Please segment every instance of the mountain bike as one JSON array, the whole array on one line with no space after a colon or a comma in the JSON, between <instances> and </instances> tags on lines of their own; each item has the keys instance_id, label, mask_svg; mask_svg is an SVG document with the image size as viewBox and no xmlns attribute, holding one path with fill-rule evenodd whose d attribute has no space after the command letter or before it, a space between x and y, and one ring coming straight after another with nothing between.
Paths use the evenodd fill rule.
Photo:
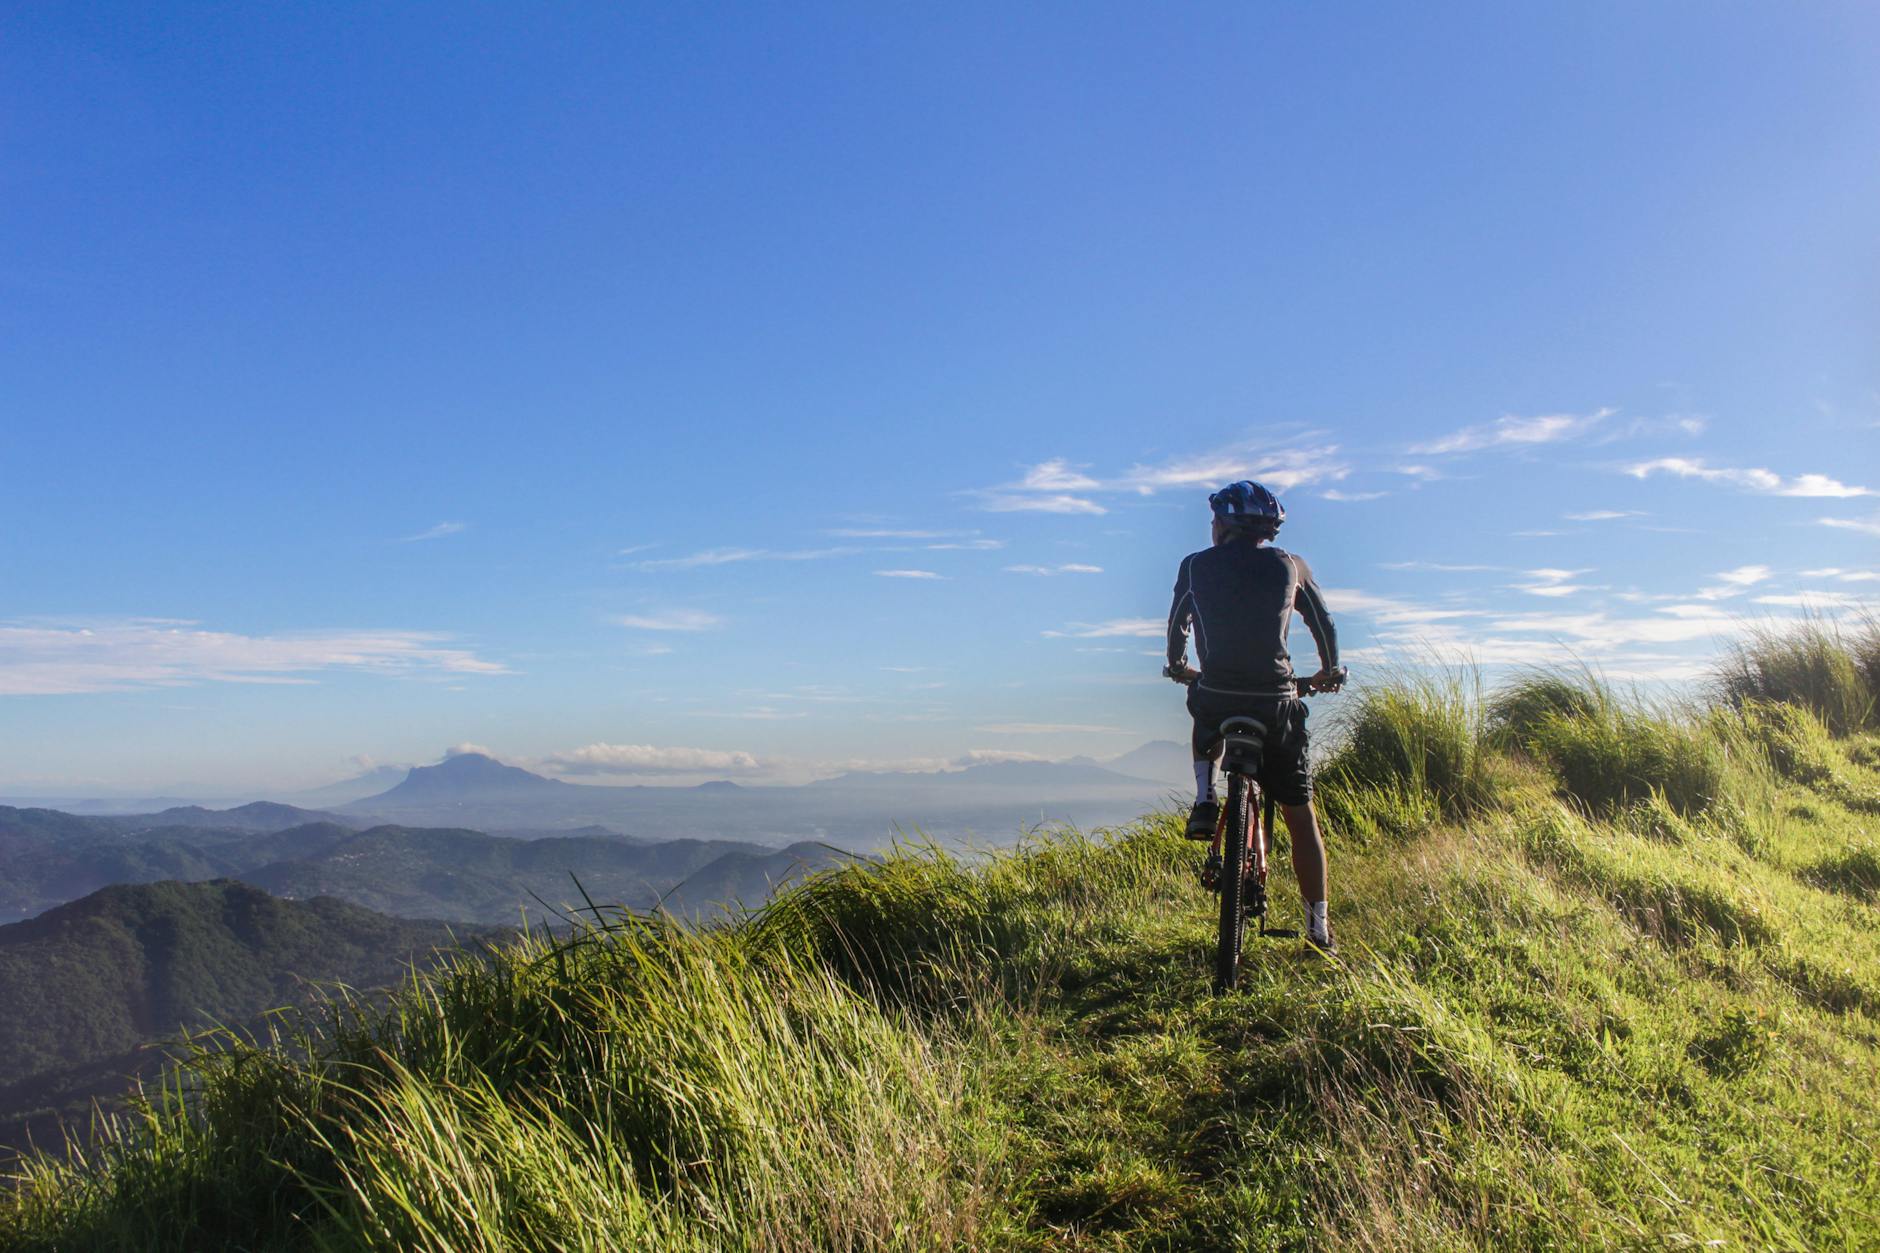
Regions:
<instances>
[{"instance_id":1,"label":"mountain bike","mask_svg":"<svg viewBox=\"0 0 1880 1253\"><path fill-rule=\"evenodd\" d=\"M1298 929L1269 927L1267 886L1271 840L1275 824L1275 802L1259 787L1257 776L1269 727L1258 719L1238 715L1220 723L1223 740L1222 768L1227 786L1211 848L1202 872L1202 883L1220 894L1219 924L1214 982L1216 993L1232 990L1237 984L1248 917L1256 919L1258 937L1272 939L1298 939L1302 933ZM1345 678L1342 670L1324 687L1301 680L1295 685L1300 698L1339 688Z\"/></svg>"}]
</instances>

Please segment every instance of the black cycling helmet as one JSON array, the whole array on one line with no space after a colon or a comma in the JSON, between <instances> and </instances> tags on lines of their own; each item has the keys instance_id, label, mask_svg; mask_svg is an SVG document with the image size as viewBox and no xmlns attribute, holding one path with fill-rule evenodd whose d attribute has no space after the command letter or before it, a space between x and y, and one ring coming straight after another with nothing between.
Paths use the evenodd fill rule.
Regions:
<instances>
[{"instance_id":1,"label":"black cycling helmet","mask_svg":"<svg viewBox=\"0 0 1880 1253\"><path fill-rule=\"evenodd\" d=\"M1285 520L1285 510L1275 495L1260 483L1244 480L1232 484L1209 496L1209 503L1216 520L1233 529L1246 530L1272 535Z\"/></svg>"}]
</instances>

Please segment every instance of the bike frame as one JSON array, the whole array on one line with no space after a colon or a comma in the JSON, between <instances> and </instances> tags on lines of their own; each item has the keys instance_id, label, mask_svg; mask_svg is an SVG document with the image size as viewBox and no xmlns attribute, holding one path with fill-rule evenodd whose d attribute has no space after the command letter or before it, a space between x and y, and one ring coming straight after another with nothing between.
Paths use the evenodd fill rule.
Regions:
<instances>
[{"instance_id":1,"label":"bike frame","mask_svg":"<svg viewBox=\"0 0 1880 1253\"><path fill-rule=\"evenodd\" d=\"M1222 865L1220 925L1215 986L1218 993L1236 987L1248 916L1256 919L1258 937L1269 939L1297 939L1300 931L1290 928L1274 928L1267 926L1269 859L1276 807L1272 797L1263 793L1252 773L1242 768L1226 767L1227 797L1218 819L1211 852Z\"/></svg>"}]
</instances>

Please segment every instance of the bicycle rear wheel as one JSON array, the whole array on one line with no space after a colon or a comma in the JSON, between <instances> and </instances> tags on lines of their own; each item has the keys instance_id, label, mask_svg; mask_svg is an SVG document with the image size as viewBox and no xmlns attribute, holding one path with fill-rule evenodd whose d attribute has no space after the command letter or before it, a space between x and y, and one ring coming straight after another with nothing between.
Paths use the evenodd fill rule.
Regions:
<instances>
[{"instance_id":1,"label":"bicycle rear wheel","mask_svg":"<svg viewBox=\"0 0 1880 1253\"><path fill-rule=\"evenodd\" d=\"M1245 929L1244 893L1247 869L1248 830L1248 792L1246 780L1238 775L1229 775L1222 845L1222 864L1220 886L1220 914L1214 990L1219 993L1236 987Z\"/></svg>"}]
</instances>

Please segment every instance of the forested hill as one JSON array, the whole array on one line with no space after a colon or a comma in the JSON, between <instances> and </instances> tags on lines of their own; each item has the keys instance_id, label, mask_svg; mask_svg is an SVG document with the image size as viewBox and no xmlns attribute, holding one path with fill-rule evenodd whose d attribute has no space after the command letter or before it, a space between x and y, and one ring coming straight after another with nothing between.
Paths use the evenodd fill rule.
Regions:
<instances>
[{"instance_id":1,"label":"forested hill","mask_svg":"<svg viewBox=\"0 0 1880 1253\"><path fill-rule=\"evenodd\" d=\"M314 981L336 981L364 989L396 982L414 958L427 963L432 949L481 934L479 929L387 917L331 898L289 902L242 883L225 880L198 883L164 882L110 887L26 921L0 929L0 1144L15 1143L30 1115L41 1138L49 1128L48 1112L82 1115L88 1097L113 1095L127 1086L124 1074L149 1074L162 1053L140 1047L213 1022L241 1026L265 1009L307 1002Z\"/></svg>"}]
</instances>

